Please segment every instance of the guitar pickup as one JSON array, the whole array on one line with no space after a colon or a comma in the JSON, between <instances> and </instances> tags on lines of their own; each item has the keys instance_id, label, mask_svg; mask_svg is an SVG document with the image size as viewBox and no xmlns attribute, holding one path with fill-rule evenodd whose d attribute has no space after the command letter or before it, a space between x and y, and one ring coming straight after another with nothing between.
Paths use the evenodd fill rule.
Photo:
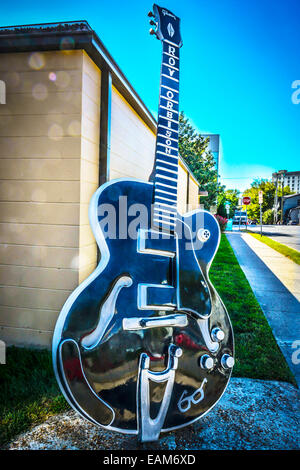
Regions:
<instances>
[{"instance_id":1,"label":"guitar pickup","mask_svg":"<svg viewBox=\"0 0 300 470\"><path fill-rule=\"evenodd\" d=\"M184 314L176 314L172 315L168 315L164 316L143 318L143 317L124 318L122 324L124 330L138 330L151 328L156 327L183 327L187 326L188 322L187 316Z\"/></svg>"},{"instance_id":2,"label":"guitar pickup","mask_svg":"<svg viewBox=\"0 0 300 470\"><path fill-rule=\"evenodd\" d=\"M173 287L168 285L146 284L138 284L138 309L143 310L174 310L177 306L176 289Z\"/></svg>"},{"instance_id":3,"label":"guitar pickup","mask_svg":"<svg viewBox=\"0 0 300 470\"><path fill-rule=\"evenodd\" d=\"M137 242L137 250L139 253L152 254L169 257L171 258L175 257L176 249L176 238L172 235L166 234L153 230L139 229L138 233Z\"/></svg>"}]
</instances>

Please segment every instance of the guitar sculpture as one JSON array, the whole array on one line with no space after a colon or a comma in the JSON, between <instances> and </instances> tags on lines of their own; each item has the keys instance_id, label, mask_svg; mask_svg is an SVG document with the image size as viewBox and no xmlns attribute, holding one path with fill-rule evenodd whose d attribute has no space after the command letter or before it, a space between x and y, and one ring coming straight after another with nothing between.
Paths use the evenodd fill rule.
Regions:
<instances>
[{"instance_id":1,"label":"guitar sculpture","mask_svg":"<svg viewBox=\"0 0 300 470\"><path fill-rule=\"evenodd\" d=\"M99 187L91 199L89 210L90 223L101 254L100 262L96 269L68 298L58 318L53 339L53 358L55 373L62 392L72 407L89 420L109 430L138 435L141 442L158 440L160 433L177 429L194 422L210 410L221 397L228 383L233 365L233 334L229 318L225 308L209 279L208 271L219 244L220 232L217 221L209 212L198 209L183 215L177 212L178 147L179 50L182 44L179 27L180 20L168 10L154 4L151 22L157 28L149 31L162 41L163 51L154 174L151 182L126 179L112 180ZM127 220L126 230L107 230L109 206L112 210L112 221L119 221L126 212ZM147 216L135 218L145 208Z\"/></svg>"}]
</instances>

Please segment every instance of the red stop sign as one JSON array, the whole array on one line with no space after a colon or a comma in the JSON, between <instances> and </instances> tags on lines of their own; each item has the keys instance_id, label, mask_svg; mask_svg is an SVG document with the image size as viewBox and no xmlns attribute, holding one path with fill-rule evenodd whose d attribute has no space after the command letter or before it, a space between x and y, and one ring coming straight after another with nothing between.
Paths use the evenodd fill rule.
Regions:
<instances>
[{"instance_id":1,"label":"red stop sign","mask_svg":"<svg viewBox=\"0 0 300 470\"><path fill-rule=\"evenodd\" d=\"M243 205L249 205L251 201L251 198L247 196L245 197L243 197Z\"/></svg>"}]
</instances>

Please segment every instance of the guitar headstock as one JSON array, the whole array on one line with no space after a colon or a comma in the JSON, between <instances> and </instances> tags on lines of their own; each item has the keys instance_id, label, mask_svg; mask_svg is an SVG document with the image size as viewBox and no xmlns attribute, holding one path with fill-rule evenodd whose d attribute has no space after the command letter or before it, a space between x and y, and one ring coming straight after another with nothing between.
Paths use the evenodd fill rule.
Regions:
<instances>
[{"instance_id":1,"label":"guitar headstock","mask_svg":"<svg viewBox=\"0 0 300 470\"><path fill-rule=\"evenodd\" d=\"M150 11L148 14L149 17L154 18L150 20L150 24L156 28L154 29L150 29L150 34L155 34L158 39L162 41L169 41L180 47L182 46L182 41L180 33L180 19L170 11L165 8L160 7L154 3L153 8L153 12Z\"/></svg>"}]
</instances>

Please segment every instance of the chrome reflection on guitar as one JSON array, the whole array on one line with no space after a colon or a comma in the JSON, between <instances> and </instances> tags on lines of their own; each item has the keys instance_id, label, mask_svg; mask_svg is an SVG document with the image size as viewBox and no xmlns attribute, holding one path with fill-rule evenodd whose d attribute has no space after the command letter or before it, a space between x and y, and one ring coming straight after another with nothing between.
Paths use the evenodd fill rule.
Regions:
<instances>
[{"instance_id":1,"label":"chrome reflection on guitar","mask_svg":"<svg viewBox=\"0 0 300 470\"><path fill-rule=\"evenodd\" d=\"M126 179L111 180L98 188L91 200L89 208L90 224L101 253L100 263L95 270L68 298L59 315L53 337L53 361L56 377L63 393L73 408L90 421L107 429L137 435L142 442L158 439L160 433L177 429L192 423L209 411L225 392L233 366L233 332L226 309L210 281L208 271L219 244L220 234L218 223L209 212L198 209L181 216L177 209L179 107L179 50L182 44L179 26L181 20L168 10L154 4L151 23L156 27L150 32L160 39L163 47L158 119L154 170L150 182ZM112 207L116 222L120 221L125 207L119 202L125 200L129 208L138 205L147 208L147 216L139 220L133 236L129 236L134 218L128 210L127 237L116 229L111 237L106 232L105 208Z\"/></svg>"},{"instance_id":2,"label":"chrome reflection on guitar","mask_svg":"<svg viewBox=\"0 0 300 470\"><path fill-rule=\"evenodd\" d=\"M182 354L182 349L172 344L168 347L168 364L166 370L159 372L153 372L149 370L150 364L150 358L146 353L142 353L140 357L138 381L137 386L137 421L139 433L139 439L143 442L158 440L169 406L174 384L175 374L178 364L178 359ZM158 383L162 383L167 382L163 398L157 415L153 420L150 416L150 391L149 382L152 381Z\"/></svg>"}]
</instances>

